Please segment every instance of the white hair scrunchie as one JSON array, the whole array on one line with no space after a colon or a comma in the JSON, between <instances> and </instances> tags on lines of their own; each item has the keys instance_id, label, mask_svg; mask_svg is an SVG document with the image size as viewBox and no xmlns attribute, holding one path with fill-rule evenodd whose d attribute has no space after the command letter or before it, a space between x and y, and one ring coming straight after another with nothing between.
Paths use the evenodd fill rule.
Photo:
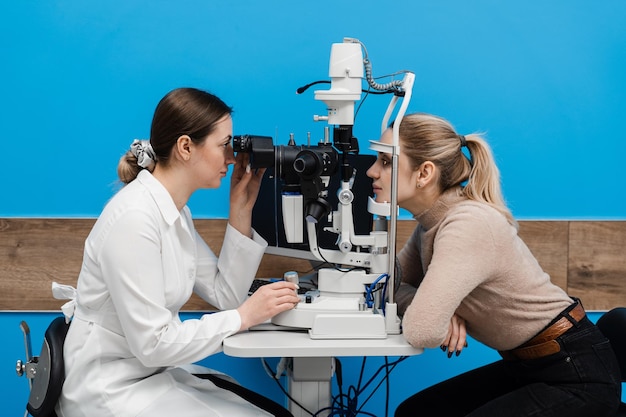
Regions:
<instances>
[{"instance_id":1,"label":"white hair scrunchie","mask_svg":"<svg viewBox=\"0 0 626 417\"><path fill-rule=\"evenodd\" d=\"M145 140L135 139L132 143L130 149L132 153L137 159L137 163L140 167L145 168L151 171L154 169L156 162L156 155L151 145L149 140Z\"/></svg>"}]
</instances>

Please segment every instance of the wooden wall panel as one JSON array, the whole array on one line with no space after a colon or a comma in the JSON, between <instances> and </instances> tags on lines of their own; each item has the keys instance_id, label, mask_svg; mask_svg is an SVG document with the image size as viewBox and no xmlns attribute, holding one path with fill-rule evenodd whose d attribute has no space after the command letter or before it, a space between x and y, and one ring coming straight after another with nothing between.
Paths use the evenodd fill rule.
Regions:
<instances>
[{"instance_id":1,"label":"wooden wall panel","mask_svg":"<svg viewBox=\"0 0 626 417\"><path fill-rule=\"evenodd\" d=\"M566 289L570 294L582 298L587 308L593 310L605 310L618 305L626 305L626 222L596 221L571 222L567 221L521 221L520 234L540 263L556 284ZM84 242L95 220L91 219L0 219L0 310L58 310L63 301L53 300L50 289L52 281L75 286L81 263ZM309 271L311 267L309 261L266 254L258 271L258 277L280 277L285 270ZM214 251L219 254L227 220L195 220L196 228ZM412 232L416 224L414 220L400 220L398 224L397 247L401 248ZM195 296L185 305L184 310L211 310L212 306Z\"/></svg>"},{"instance_id":2,"label":"wooden wall panel","mask_svg":"<svg viewBox=\"0 0 626 417\"><path fill-rule=\"evenodd\" d=\"M52 299L51 288L52 282L75 285L82 262L84 242L95 220L91 219L0 219L0 310L57 310L64 302Z\"/></svg>"},{"instance_id":3,"label":"wooden wall panel","mask_svg":"<svg viewBox=\"0 0 626 417\"><path fill-rule=\"evenodd\" d=\"M616 306L626 306L626 222L621 221L611 222L595 222L577 221L570 223L570 232L569 236L570 248L570 253L568 265L568 290L570 294L581 298L587 309L606 310Z\"/></svg>"},{"instance_id":4,"label":"wooden wall panel","mask_svg":"<svg viewBox=\"0 0 626 417\"><path fill-rule=\"evenodd\" d=\"M569 222L565 221L526 221L519 223L519 235L524 241L538 261L542 268L550 275L552 282L567 291L568 269L568 234Z\"/></svg>"},{"instance_id":5,"label":"wooden wall panel","mask_svg":"<svg viewBox=\"0 0 626 417\"><path fill-rule=\"evenodd\" d=\"M274 255L265 254L258 271L257 276L267 278L282 277L284 271L295 270L303 273L310 270L311 266L310 262L305 260ZM195 226L199 233L205 240L211 249L218 255L221 248L223 238L226 228L227 220L210 220L204 219L194 221ZM242 253L243 258L246 255Z\"/></svg>"}]
</instances>

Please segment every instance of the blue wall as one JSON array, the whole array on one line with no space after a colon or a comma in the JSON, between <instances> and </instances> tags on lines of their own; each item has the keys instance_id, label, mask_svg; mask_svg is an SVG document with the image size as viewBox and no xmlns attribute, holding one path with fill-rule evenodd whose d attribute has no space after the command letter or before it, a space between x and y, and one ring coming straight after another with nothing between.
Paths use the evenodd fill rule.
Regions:
<instances>
[{"instance_id":1,"label":"blue wall","mask_svg":"<svg viewBox=\"0 0 626 417\"><path fill-rule=\"evenodd\" d=\"M502 2L496 0L399 1L386 10L377 2L200 1L173 2L144 0L96 2L69 0L9 2L0 6L3 99L0 121L4 155L0 176L5 179L0 206L0 216L95 217L115 188L117 160L135 137L148 137L151 115L158 100L169 90L182 85L209 89L235 107L235 132L276 136L276 143L286 143L290 132L303 144L309 131L315 140L321 138L323 125L312 122L312 115L325 113L324 105L314 100L312 89L298 97L295 89L313 80L327 79L330 45L346 36L359 38L367 47L376 76L404 69L415 71L416 81L410 111L432 112L450 119L462 133L486 131L502 170L505 194L518 218L624 219L626 212L621 186L626 98L626 3L619 0L596 2L577 0ZM380 122L389 98L370 96L365 102L354 129L365 150L369 139L378 138ZM226 186L221 191L207 190L197 194L190 206L196 217L227 217L225 198Z\"/></svg>"},{"instance_id":2,"label":"blue wall","mask_svg":"<svg viewBox=\"0 0 626 417\"><path fill-rule=\"evenodd\" d=\"M324 104L314 101L312 89L298 97L294 90L310 81L326 79L330 45L348 35L365 42L376 76L407 68L417 74L410 110L430 112L449 118L461 133L485 131L500 164L505 196L519 219L626 219L626 206L621 192L626 106L626 3L619 0L596 2L577 0L506 2L491 0L398 1L386 8L374 1L259 2L201 1L173 2L148 0L95 2L73 0L40 2L29 0L0 5L1 78L3 99L0 115L0 139L2 143L0 217L96 217L116 188L116 162L134 138L147 137L152 113L157 101L170 89L185 85L211 90L235 107L235 132L274 135L276 143L286 143L290 132L302 143L310 131L315 140L322 136L323 125L312 123L312 114L324 114ZM476 344L458 359L448 360L438 351L409 359L394 371L392 406L420 387L496 358L494 353ZM27 391L26 380L17 382L11 371L13 360L23 356L18 324L23 317L33 321L33 331L40 335L51 314L0 313L0 328L5 336L0 352L3 362L0 389L16 402L14 410L5 407L6 415L20 415ZM280 392L271 386L257 363L218 355L207 360L209 366L229 370L245 384L280 399ZM354 130L366 150L367 140L376 138L388 98L372 96L365 101ZM200 192L189 203L197 218L226 218L227 187ZM345 359L352 376L359 372L358 360Z\"/></svg>"}]
</instances>

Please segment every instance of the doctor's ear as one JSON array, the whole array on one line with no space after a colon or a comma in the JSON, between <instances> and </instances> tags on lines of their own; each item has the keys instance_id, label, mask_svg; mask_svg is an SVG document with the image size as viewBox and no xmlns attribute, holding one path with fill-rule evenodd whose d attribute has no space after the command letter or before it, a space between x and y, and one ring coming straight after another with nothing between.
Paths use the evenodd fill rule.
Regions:
<instances>
[{"instance_id":1,"label":"doctor's ear","mask_svg":"<svg viewBox=\"0 0 626 417\"><path fill-rule=\"evenodd\" d=\"M181 135L177 140L176 145L175 143L174 151L177 157L184 161L188 161L191 157L192 148L193 146L193 142L189 135Z\"/></svg>"}]
</instances>

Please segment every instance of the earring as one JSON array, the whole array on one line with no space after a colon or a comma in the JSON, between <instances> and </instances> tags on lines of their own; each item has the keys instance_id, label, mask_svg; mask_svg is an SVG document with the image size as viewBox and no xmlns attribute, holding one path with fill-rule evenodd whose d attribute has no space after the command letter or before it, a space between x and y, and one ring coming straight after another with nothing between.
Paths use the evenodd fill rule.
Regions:
<instances>
[{"instance_id":1,"label":"earring","mask_svg":"<svg viewBox=\"0 0 626 417\"><path fill-rule=\"evenodd\" d=\"M420 184L419 182L417 185L417 188L421 188L422 186L421 182Z\"/></svg>"}]
</instances>

